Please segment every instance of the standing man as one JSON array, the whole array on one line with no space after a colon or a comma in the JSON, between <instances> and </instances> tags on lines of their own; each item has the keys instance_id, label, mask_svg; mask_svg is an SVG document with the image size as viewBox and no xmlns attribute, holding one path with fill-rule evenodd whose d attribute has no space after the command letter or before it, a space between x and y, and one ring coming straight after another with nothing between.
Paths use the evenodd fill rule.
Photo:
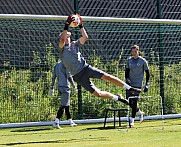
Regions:
<instances>
[{"instance_id":1,"label":"standing man","mask_svg":"<svg viewBox=\"0 0 181 147\"><path fill-rule=\"evenodd\" d=\"M141 89L144 77L144 71L146 74L146 83L144 87L144 92L146 92L148 91L148 87L149 83L150 74L147 61L143 57L139 56L140 50L139 46L135 45L131 47L132 57L129 58L126 65L125 75L126 83L130 85L131 86ZM132 109L132 116L130 121L130 125L133 126L134 126L134 119L136 115L136 113L137 111L140 115L140 123L142 123L144 115L144 111L143 113L138 107L137 109L137 103L138 99L136 98L130 98L129 101L129 105ZM139 96L139 93L130 93L130 91L126 90L126 97L127 99L132 96Z\"/></svg>"},{"instance_id":2,"label":"standing man","mask_svg":"<svg viewBox=\"0 0 181 147\"><path fill-rule=\"evenodd\" d=\"M74 89L74 90L76 89L71 75L70 74L66 69L62 63L61 61L54 66L54 69L52 77L52 83L51 88L49 92L49 95L52 96L54 91L54 86L56 78L58 79L58 91L60 95L61 99L61 106L58 111L57 114L56 118L53 124L53 127L60 129L62 129L59 124L61 118L65 110L65 113L69 122L71 127L74 126L78 125L76 124L75 124L71 118L70 111L70 82Z\"/></svg>"},{"instance_id":3,"label":"standing man","mask_svg":"<svg viewBox=\"0 0 181 147\"><path fill-rule=\"evenodd\" d=\"M119 95L115 95L109 92L99 90L90 80L90 78L95 78L104 80L112 83L118 86L119 86L123 87L127 89L132 93L140 93L141 89L134 88L130 86L118 78L114 76L104 72L101 70L91 67L88 63L87 65L86 61L80 52L79 49L80 46L83 45L88 38L88 36L84 27L82 23L82 19L79 15L80 21L79 27L82 36L77 40L71 42L71 34L68 30L70 24L74 19L71 14L67 19L64 27L64 31L61 33L60 38L59 46L61 51L62 61L65 66L69 72L73 75L74 80L82 86L88 91L92 94L97 97L106 98L117 100L122 102L128 104L128 100L121 98L123 97Z\"/></svg>"}]
</instances>

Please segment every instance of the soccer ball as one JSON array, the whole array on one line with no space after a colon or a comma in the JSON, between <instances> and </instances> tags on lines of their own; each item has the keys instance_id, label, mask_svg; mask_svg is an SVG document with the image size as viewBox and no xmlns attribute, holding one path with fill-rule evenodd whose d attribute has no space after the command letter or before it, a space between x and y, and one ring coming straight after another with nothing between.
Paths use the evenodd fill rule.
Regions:
<instances>
[{"instance_id":1,"label":"soccer ball","mask_svg":"<svg viewBox=\"0 0 181 147\"><path fill-rule=\"evenodd\" d=\"M78 16L76 15L71 16L74 17L75 20L72 22L71 21L70 27L73 27L74 28L79 26L80 22L80 20Z\"/></svg>"}]
</instances>

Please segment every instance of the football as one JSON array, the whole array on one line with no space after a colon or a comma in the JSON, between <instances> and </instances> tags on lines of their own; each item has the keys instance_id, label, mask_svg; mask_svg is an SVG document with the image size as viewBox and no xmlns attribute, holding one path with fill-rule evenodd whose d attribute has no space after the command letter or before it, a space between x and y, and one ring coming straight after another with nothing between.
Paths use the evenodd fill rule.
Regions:
<instances>
[{"instance_id":1,"label":"football","mask_svg":"<svg viewBox=\"0 0 181 147\"><path fill-rule=\"evenodd\" d=\"M71 22L70 27L73 27L74 28L79 26L80 22L80 20L78 16L76 15L72 15L72 16L75 20Z\"/></svg>"}]
</instances>

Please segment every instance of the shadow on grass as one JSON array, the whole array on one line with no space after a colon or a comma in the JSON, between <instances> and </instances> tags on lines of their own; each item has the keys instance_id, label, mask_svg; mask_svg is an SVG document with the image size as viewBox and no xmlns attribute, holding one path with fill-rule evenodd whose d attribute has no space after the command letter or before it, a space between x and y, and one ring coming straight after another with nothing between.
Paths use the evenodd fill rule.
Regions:
<instances>
[{"instance_id":1,"label":"shadow on grass","mask_svg":"<svg viewBox=\"0 0 181 147\"><path fill-rule=\"evenodd\" d=\"M48 143L46 144L55 143L69 143L76 142L91 141L89 142L94 141L110 141L105 137L99 137L93 138L89 137L91 138L87 138L73 139L58 140L54 140L50 141L52 140L48 141L39 141L25 142L18 142L12 143L0 144L0 145L11 146L20 145L33 144L37 144Z\"/></svg>"},{"instance_id":2,"label":"shadow on grass","mask_svg":"<svg viewBox=\"0 0 181 147\"><path fill-rule=\"evenodd\" d=\"M109 124L104 128L103 126L99 127L91 127L83 129L84 130L104 130L119 129L123 129L121 130L128 129L144 129L153 128L157 128L162 129L162 126L163 128L161 121L160 124L156 124L150 123L149 125L149 122L145 122L141 124L139 123L135 123L135 126L132 127L126 125L128 124L122 124L120 128L118 124L117 126L116 124L115 129L113 125Z\"/></svg>"},{"instance_id":3,"label":"shadow on grass","mask_svg":"<svg viewBox=\"0 0 181 147\"><path fill-rule=\"evenodd\" d=\"M104 130L117 129L126 129L127 126L120 126L122 127L116 126L114 129L114 126L107 126L105 127L94 127L83 129L84 130Z\"/></svg>"},{"instance_id":4,"label":"shadow on grass","mask_svg":"<svg viewBox=\"0 0 181 147\"><path fill-rule=\"evenodd\" d=\"M42 131L49 130L53 130L53 128L48 127L50 128L46 127L42 127L40 128L25 128L13 130L10 132L29 132Z\"/></svg>"},{"instance_id":5,"label":"shadow on grass","mask_svg":"<svg viewBox=\"0 0 181 147\"><path fill-rule=\"evenodd\" d=\"M171 119L169 120L164 120L164 124L167 125L181 125L181 121L180 123L178 123L178 119Z\"/></svg>"}]
</instances>

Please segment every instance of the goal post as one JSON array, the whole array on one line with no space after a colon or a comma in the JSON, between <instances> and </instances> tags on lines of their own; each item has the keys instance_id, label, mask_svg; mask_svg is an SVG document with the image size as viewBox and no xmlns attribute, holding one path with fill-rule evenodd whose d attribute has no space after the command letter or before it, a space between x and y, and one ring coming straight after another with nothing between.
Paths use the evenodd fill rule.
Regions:
<instances>
[{"instance_id":1,"label":"goal post","mask_svg":"<svg viewBox=\"0 0 181 147\"><path fill-rule=\"evenodd\" d=\"M143 23L160 24L174 24L179 25L181 24L181 20L169 19L154 19L136 18L124 18L106 17L101 17L85 16L81 16L83 20L83 21L100 22L116 22L137 23ZM0 18L3 19L15 19L19 20L23 19L34 20L66 20L68 16L56 15L39 15L21 14L0 14Z\"/></svg>"},{"instance_id":2,"label":"goal post","mask_svg":"<svg viewBox=\"0 0 181 147\"><path fill-rule=\"evenodd\" d=\"M14 14L0 14L0 51L1 49L0 58L0 99L1 97L0 106L0 112L1 124L44 121L52 121L56 112L59 107L60 100L57 94L53 98L47 95L50 85L52 67L59 59L58 37L64 26L63 26L67 16L51 15L36 15ZM88 63L95 67L99 68L124 80L124 71L126 60L131 56L130 51L130 46L136 44L140 46L141 50L141 55L147 59L151 72L150 85L148 95L155 96L159 95L161 90L160 85L160 63L164 65L164 75L161 77L164 82L164 104L165 114L180 114L181 110L180 95L181 91L180 82L181 52L180 48L181 44L181 20L159 19L125 18L97 17L82 16L84 25L89 37L85 45L80 48ZM83 118L88 119L98 119L104 117L103 108L108 106L120 107L124 106L119 103L107 100L97 99L83 89L82 98L82 104ZM93 81L97 87L115 94L121 94L125 97L125 90L108 83L98 80ZM78 102L75 94L71 93L71 111L73 119L77 119L78 108L77 107ZM162 37L163 60L160 61L159 33ZM69 28L73 35L76 30L80 34L79 28ZM157 113L150 110L150 116ZM72 35L72 41L76 37Z\"/></svg>"}]
</instances>

